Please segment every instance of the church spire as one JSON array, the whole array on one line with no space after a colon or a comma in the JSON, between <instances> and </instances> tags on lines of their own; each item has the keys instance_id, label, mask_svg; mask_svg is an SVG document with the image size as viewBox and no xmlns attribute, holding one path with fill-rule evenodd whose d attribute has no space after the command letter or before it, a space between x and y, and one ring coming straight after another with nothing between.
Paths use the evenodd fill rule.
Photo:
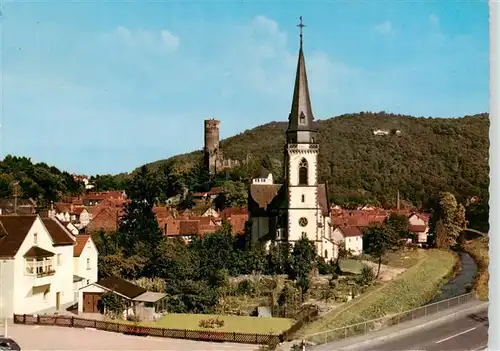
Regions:
<instances>
[{"instance_id":1,"label":"church spire","mask_svg":"<svg viewBox=\"0 0 500 351\"><path fill-rule=\"evenodd\" d=\"M313 126L313 116L309 92L306 69L303 51L303 35L302 31L305 26L302 22L302 17L300 17L300 23L296 26L300 28L300 44L297 68L295 82L291 111L289 118L289 123L287 131L287 139L288 143L315 143L315 130Z\"/></svg>"}]
</instances>

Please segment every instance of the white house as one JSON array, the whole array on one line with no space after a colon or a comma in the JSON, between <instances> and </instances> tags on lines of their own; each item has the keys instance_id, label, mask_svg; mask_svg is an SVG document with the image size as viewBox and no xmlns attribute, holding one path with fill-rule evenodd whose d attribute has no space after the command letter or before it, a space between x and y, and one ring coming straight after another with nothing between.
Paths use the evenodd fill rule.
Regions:
<instances>
[{"instance_id":1,"label":"white house","mask_svg":"<svg viewBox=\"0 0 500 351\"><path fill-rule=\"evenodd\" d=\"M352 255L358 255L362 254L363 250L363 235L361 231L358 227L338 227L333 230L332 235L333 241L337 244L344 242L346 250L351 252ZM335 252L334 256L338 258L338 248L336 244Z\"/></svg>"},{"instance_id":2,"label":"white house","mask_svg":"<svg viewBox=\"0 0 500 351\"><path fill-rule=\"evenodd\" d=\"M13 313L20 314L30 314L51 313L62 310L74 303L73 284L73 248L75 241L72 235L57 220L46 218L42 219L37 215L28 215L26 216L0 216L0 314L2 318L11 317Z\"/></svg>"},{"instance_id":3,"label":"white house","mask_svg":"<svg viewBox=\"0 0 500 351\"><path fill-rule=\"evenodd\" d=\"M98 281L98 251L96 246L90 235L77 235L73 255L73 264L74 266L73 275L75 302L78 298L78 290L83 287Z\"/></svg>"},{"instance_id":4,"label":"white house","mask_svg":"<svg viewBox=\"0 0 500 351\"><path fill-rule=\"evenodd\" d=\"M415 213L413 213L408 218L410 226L410 231L415 234L417 235L418 244L419 243L426 243L427 241L429 229L428 222L426 218L419 214Z\"/></svg>"}]
</instances>

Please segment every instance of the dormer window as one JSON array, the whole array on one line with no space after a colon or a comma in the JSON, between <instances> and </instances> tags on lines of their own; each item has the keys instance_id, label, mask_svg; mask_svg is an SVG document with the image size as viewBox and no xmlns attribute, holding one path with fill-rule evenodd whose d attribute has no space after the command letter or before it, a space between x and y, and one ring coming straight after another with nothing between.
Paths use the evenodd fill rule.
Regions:
<instances>
[{"instance_id":1,"label":"dormer window","mask_svg":"<svg viewBox=\"0 0 500 351\"><path fill-rule=\"evenodd\" d=\"M305 113L301 112L299 118L299 122L300 124L304 124L306 123L306 119L304 114Z\"/></svg>"}]
</instances>

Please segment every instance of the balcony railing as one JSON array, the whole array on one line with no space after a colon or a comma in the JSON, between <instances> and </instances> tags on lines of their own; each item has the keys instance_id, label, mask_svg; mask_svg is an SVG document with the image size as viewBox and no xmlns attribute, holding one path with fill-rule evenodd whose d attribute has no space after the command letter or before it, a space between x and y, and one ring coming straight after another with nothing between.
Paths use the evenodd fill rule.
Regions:
<instances>
[{"instance_id":1,"label":"balcony railing","mask_svg":"<svg viewBox=\"0 0 500 351\"><path fill-rule=\"evenodd\" d=\"M38 278L54 275L55 273L54 265L52 263L52 259L34 260L27 259L25 263L25 274L28 275L35 276Z\"/></svg>"},{"instance_id":2,"label":"balcony railing","mask_svg":"<svg viewBox=\"0 0 500 351\"><path fill-rule=\"evenodd\" d=\"M287 150L315 150L319 149L319 144L300 143L296 144L288 144L287 148L289 149Z\"/></svg>"}]
</instances>

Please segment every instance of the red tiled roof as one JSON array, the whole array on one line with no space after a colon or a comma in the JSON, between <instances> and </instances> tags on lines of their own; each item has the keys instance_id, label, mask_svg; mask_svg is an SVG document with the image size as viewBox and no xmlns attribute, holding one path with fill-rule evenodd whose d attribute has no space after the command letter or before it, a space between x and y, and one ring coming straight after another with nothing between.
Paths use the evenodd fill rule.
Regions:
<instances>
[{"instance_id":1,"label":"red tiled roof","mask_svg":"<svg viewBox=\"0 0 500 351\"><path fill-rule=\"evenodd\" d=\"M361 236L363 235L361 231L358 227L340 227L338 228L344 236L345 237L352 237Z\"/></svg>"},{"instance_id":2,"label":"red tiled roof","mask_svg":"<svg viewBox=\"0 0 500 351\"><path fill-rule=\"evenodd\" d=\"M61 213L68 212L69 214L71 208L71 204L69 203L55 202L57 203L54 203L55 210L59 213Z\"/></svg>"},{"instance_id":3,"label":"red tiled roof","mask_svg":"<svg viewBox=\"0 0 500 351\"><path fill-rule=\"evenodd\" d=\"M85 209L86 211L85 207L74 207L73 211L72 212L73 214L80 215Z\"/></svg>"},{"instance_id":4,"label":"red tiled roof","mask_svg":"<svg viewBox=\"0 0 500 351\"><path fill-rule=\"evenodd\" d=\"M222 210L219 214L221 218L229 218L233 215L248 215L248 209L245 207L241 208L226 208Z\"/></svg>"},{"instance_id":5,"label":"red tiled roof","mask_svg":"<svg viewBox=\"0 0 500 351\"><path fill-rule=\"evenodd\" d=\"M58 220L50 218L43 218L42 221L47 230L52 238L54 245L74 245L75 242L72 236L69 232Z\"/></svg>"},{"instance_id":6,"label":"red tiled roof","mask_svg":"<svg viewBox=\"0 0 500 351\"><path fill-rule=\"evenodd\" d=\"M414 233L424 233L426 230L427 229L425 225L414 225L410 226L410 231Z\"/></svg>"},{"instance_id":7,"label":"red tiled roof","mask_svg":"<svg viewBox=\"0 0 500 351\"><path fill-rule=\"evenodd\" d=\"M169 208L161 206L155 206L154 208L153 206L153 211L155 214L157 218L166 218L172 215L172 214Z\"/></svg>"},{"instance_id":8,"label":"red tiled roof","mask_svg":"<svg viewBox=\"0 0 500 351\"><path fill-rule=\"evenodd\" d=\"M104 200L110 198L120 199L124 198L123 192L121 191L107 191L105 192L89 193L83 196L82 199L87 200Z\"/></svg>"},{"instance_id":9,"label":"red tiled roof","mask_svg":"<svg viewBox=\"0 0 500 351\"><path fill-rule=\"evenodd\" d=\"M74 249L74 257L80 257L80 256L84 249L88 241L90 240L91 236L89 235L78 235L74 238L76 239L76 243Z\"/></svg>"},{"instance_id":10,"label":"red tiled roof","mask_svg":"<svg viewBox=\"0 0 500 351\"><path fill-rule=\"evenodd\" d=\"M11 258L15 256L26 237L34 222L37 217L36 215L24 216L16 216L0 216L0 257Z\"/></svg>"},{"instance_id":11,"label":"red tiled roof","mask_svg":"<svg viewBox=\"0 0 500 351\"><path fill-rule=\"evenodd\" d=\"M121 207L112 207L108 206L101 209L96 215L92 214L92 221L88 224L87 228L87 232L92 232L96 231L101 230L109 232L116 231L118 227L120 218L123 214L124 210L123 206Z\"/></svg>"},{"instance_id":12,"label":"red tiled roof","mask_svg":"<svg viewBox=\"0 0 500 351\"><path fill-rule=\"evenodd\" d=\"M196 220L181 220L179 224L179 234L184 235L195 235L199 234L200 221Z\"/></svg>"}]
</instances>

